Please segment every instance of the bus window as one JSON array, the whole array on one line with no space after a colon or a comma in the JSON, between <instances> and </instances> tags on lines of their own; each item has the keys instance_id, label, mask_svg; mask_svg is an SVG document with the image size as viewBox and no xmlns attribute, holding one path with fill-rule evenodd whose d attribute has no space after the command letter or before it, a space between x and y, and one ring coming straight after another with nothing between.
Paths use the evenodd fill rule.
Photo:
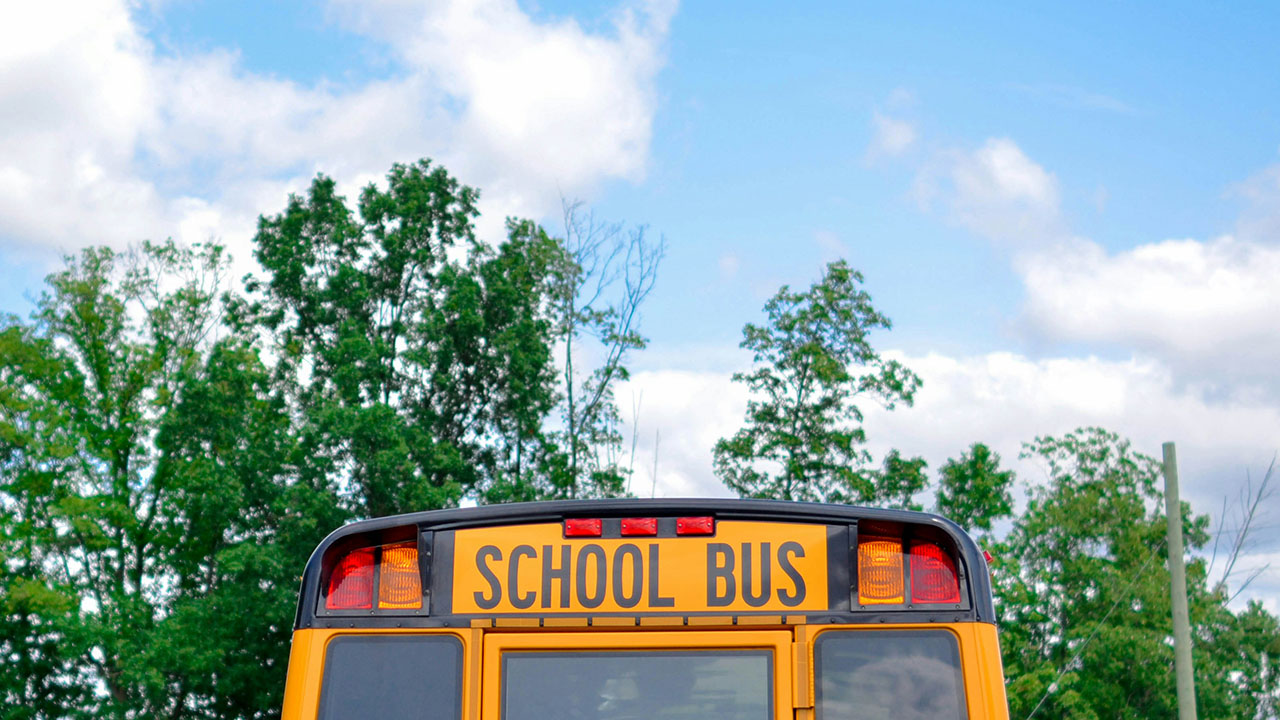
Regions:
<instances>
[{"instance_id":1,"label":"bus window","mask_svg":"<svg viewBox=\"0 0 1280 720\"><path fill-rule=\"evenodd\" d=\"M461 713L460 689L462 646L456 638L448 636L413 635L396 637L360 636L340 636L329 642L323 674L324 689L321 698L318 720L348 720L352 718L394 718L398 720L459 720Z\"/></svg>"},{"instance_id":2,"label":"bus window","mask_svg":"<svg viewBox=\"0 0 1280 720\"><path fill-rule=\"evenodd\" d=\"M817 720L963 720L967 717L958 645L955 636L945 631L913 630L904 632L882 631L827 631L818 637L815 654L817 667Z\"/></svg>"},{"instance_id":3,"label":"bus window","mask_svg":"<svg viewBox=\"0 0 1280 720\"><path fill-rule=\"evenodd\" d=\"M721 650L713 651L589 652L508 652L503 655L502 720L542 720L550 718L581 720L705 720L709 718L728 720L767 720L773 716L771 652Z\"/></svg>"}]
</instances>

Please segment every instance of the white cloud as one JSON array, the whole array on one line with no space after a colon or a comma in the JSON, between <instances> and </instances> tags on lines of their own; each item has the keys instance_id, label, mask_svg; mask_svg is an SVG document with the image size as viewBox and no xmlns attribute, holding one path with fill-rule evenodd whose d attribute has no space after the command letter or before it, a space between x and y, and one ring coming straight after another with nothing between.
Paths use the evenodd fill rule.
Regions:
<instances>
[{"instance_id":1,"label":"white cloud","mask_svg":"<svg viewBox=\"0 0 1280 720\"><path fill-rule=\"evenodd\" d=\"M1275 368L1280 365L1280 334L1276 333L1280 307L1280 248L1223 237L1212 241L1172 240L1142 245L1124 252L1110 253L1092 242L1081 241L1022 257L1016 262L1025 285L1024 321L1038 334L1059 341L1103 344L1148 353L1163 359L1187 379L1216 388L1233 385L1238 392L1258 383L1267 383L1280 394Z\"/></svg>"},{"instance_id":2,"label":"white cloud","mask_svg":"<svg viewBox=\"0 0 1280 720\"><path fill-rule=\"evenodd\" d=\"M392 162L428 156L446 164L462 181L483 188L488 230L500 228L504 214L544 215L556 209L560 192L576 197L609 178L642 178L656 102L653 83L663 61L661 48L674 4L622 8L610 32L587 32L571 21L538 22L507 1L433 3L426 10L409 3L361 5L355 20L341 3L334 15L352 20L357 29L391 45L403 58L403 73L352 88L303 84L247 72L229 49L175 57L160 56L142 35L126 1L23 4L0 28L0 247L24 252L36 247L69 250L91 243L120 243L173 235L192 242L216 233L243 251L257 213L278 211L288 190L300 190L317 170L333 175L345 189L384 174Z\"/></svg>"},{"instance_id":3,"label":"white cloud","mask_svg":"<svg viewBox=\"0 0 1280 720\"><path fill-rule=\"evenodd\" d=\"M1262 170L1230 189L1229 194L1245 199L1246 205L1239 222L1237 232L1243 238L1269 243L1280 243L1280 164L1276 164Z\"/></svg>"},{"instance_id":4,"label":"white cloud","mask_svg":"<svg viewBox=\"0 0 1280 720\"><path fill-rule=\"evenodd\" d=\"M903 154L913 146L917 138L916 130L910 122L875 111L872 117L874 134L867 150L867 160L873 160L883 157L895 157Z\"/></svg>"},{"instance_id":5,"label":"white cloud","mask_svg":"<svg viewBox=\"0 0 1280 720\"><path fill-rule=\"evenodd\" d=\"M630 408L630 398L641 398L638 423L628 417L627 438L638 428L636 461L631 489L637 496L648 497L652 490L657 497L719 497L731 494L711 473L711 451L718 439L731 435L738 428L746 408L746 392L740 385L730 382L731 373L678 370L637 371L619 390L620 405ZM657 461L656 482L653 472L655 453Z\"/></svg>"},{"instance_id":6,"label":"white cloud","mask_svg":"<svg viewBox=\"0 0 1280 720\"><path fill-rule=\"evenodd\" d=\"M1065 235L1060 210L1059 186L1056 177L1028 157L1015 142L1006 138L991 138L974 151L952 151L941 155L921 171L917 178L915 192L923 207L929 209L935 204L941 205L951 220L991 239L1026 245L1057 239Z\"/></svg>"},{"instance_id":7,"label":"white cloud","mask_svg":"<svg viewBox=\"0 0 1280 720\"><path fill-rule=\"evenodd\" d=\"M814 233L815 241L821 251L824 261L832 261L849 257L849 249L837 233L829 230L820 230Z\"/></svg>"},{"instance_id":8,"label":"white cloud","mask_svg":"<svg viewBox=\"0 0 1280 720\"><path fill-rule=\"evenodd\" d=\"M721 278L727 280L736 277L740 269L741 263L740 259L735 253L722 253L717 262L719 271Z\"/></svg>"}]
</instances>

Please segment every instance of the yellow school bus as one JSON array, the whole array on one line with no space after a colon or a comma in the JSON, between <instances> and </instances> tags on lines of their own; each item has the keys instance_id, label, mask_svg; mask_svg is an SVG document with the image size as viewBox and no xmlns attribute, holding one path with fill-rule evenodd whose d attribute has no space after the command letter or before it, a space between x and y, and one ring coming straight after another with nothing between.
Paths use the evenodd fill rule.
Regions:
<instances>
[{"instance_id":1,"label":"yellow school bus","mask_svg":"<svg viewBox=\"0 0 1280 720\"><path fill-rule=\"evenodd\" d=\"M972 540L952 522L930 514L829 505L740 500L623 500L516 504L417 513L354 523L323 540L305 569L290 657L283 720L767 720L970 720L1008 718L987 564Z\"/></svg>"}]
</instances>

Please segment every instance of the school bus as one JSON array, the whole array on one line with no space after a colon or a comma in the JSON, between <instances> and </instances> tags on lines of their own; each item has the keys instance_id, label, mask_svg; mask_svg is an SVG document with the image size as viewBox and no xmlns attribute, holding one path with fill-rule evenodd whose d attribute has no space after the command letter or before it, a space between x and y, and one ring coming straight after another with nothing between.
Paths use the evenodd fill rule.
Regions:
<instances>
[{"instance_id":1,"label":"school bus","mask_svg":"<svg viewBox=\"0 0 1280 720\"><path fill-rule=\"evenodd\" d=\"M939 516L904 511L753 500L612 500L516 504L424 512L353 523L322 541L305 568L287 675L283 720L711 720L845 720L1006 720L1008 716L987 564L981 551L959 527Z\"/></svg>"}]
</instances>

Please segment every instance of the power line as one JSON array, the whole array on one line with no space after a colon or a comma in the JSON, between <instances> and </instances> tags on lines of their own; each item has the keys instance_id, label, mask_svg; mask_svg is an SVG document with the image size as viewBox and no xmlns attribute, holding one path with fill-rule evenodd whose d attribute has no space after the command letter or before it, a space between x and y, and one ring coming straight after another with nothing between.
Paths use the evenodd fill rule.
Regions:
<instances>
[{"instance_id":1,"label":"power line","mask_svg":"<svg viewBox=\"0 0 1280 720\"><path fill-rule=\"evenodd\" d=\"M1054 679L1048 686L1035 706L1027 716L1025 720L1030 720L1036 713L1050 694L1054 692L1063 675L1068 671L1113 612L1123 601L1129 599L1131 591L1138 581L1145 573L1151 562L1167 542L1163 539L1158 542L1156 547L1152 548L1147 559L1120 596L1093 628L1082 644L1061 668Z\"/></svg>"}]
</instances>

